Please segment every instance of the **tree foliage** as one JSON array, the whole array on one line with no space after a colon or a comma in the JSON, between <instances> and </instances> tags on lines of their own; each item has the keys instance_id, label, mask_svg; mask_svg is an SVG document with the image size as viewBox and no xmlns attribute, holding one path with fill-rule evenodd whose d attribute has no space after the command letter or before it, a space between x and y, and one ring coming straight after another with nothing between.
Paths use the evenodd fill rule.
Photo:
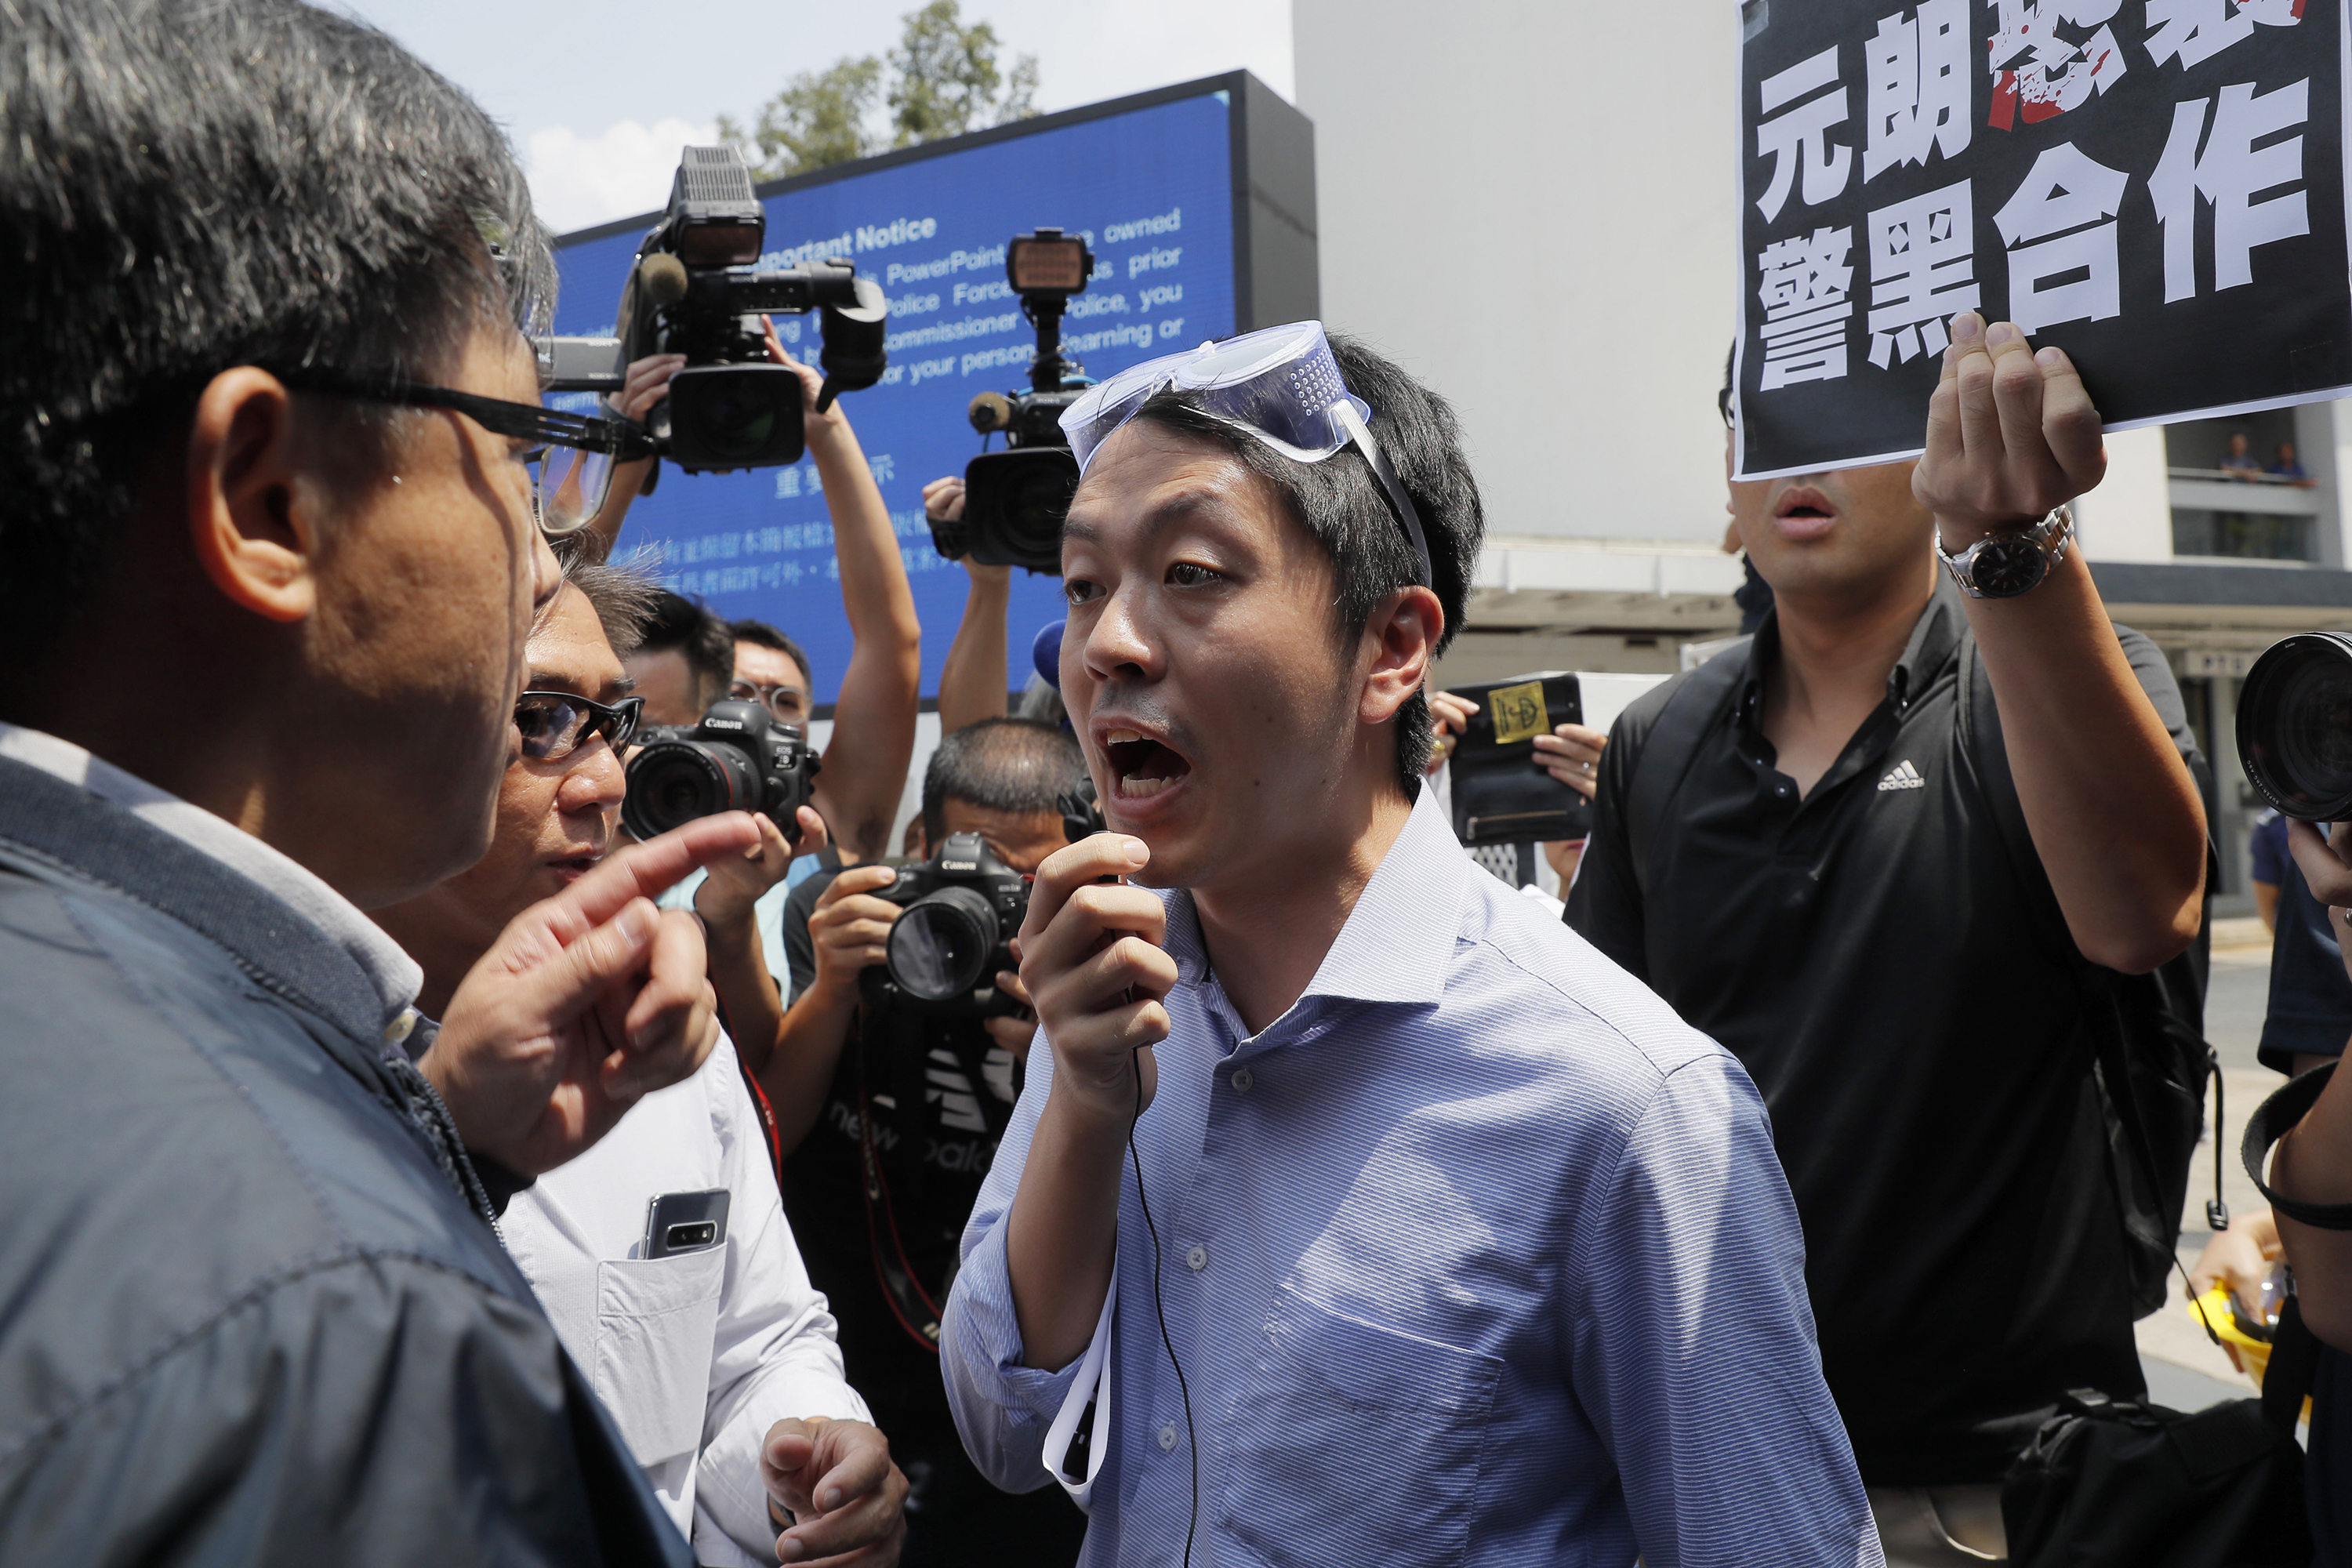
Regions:
<instances>
[{"instance_id":1,"label":"tree foliage","mask_svg":"<svg viewBox=\"0 0 2352 1568\"><path fill-rule=\"evenodd\" d=\"M935 0L904 17L901 39L887 57L845 57L823 71L800 72L761 111L749 131L730 117L719 117L719 139L740 146L758 180L799 174L888 150L919 144L1034 115L1039 73L1034 56L1019 55L1007 70L1000 66L1000 41L991 22L963 23L958 0Z\"/></svg>"}]
</instances>

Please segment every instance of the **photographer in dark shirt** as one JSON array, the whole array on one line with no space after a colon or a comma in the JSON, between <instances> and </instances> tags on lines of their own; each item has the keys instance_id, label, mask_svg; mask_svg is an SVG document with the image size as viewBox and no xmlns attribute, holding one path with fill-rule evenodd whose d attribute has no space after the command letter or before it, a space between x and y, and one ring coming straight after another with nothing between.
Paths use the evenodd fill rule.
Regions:
<instances>
[{"instance_id":1,"label":"photographer in dark shirt","mask_svg":"<svg viewBox=\"0 0 2352 1568\"><path fill-rule=\"evenodd\" d=\"M934 1335L957 1258L957 1245L1016 1098L1017 1075L1035 1027L1015 973L988 977L1024 1009L1020 1015L991 1017L863 1016L861 975L885 962L885 944L900 907L877 896L896 877L888 866L858 866L802 883L787 905L784 928L795 993L780 1043L761 1075L786 1149L785 1207L813 1280L832 1302L849 1379L867 1401L909 1480L906 1564L1075 1562L1086 1521L1054 1488L1017 1497L996 1491L966 1458L944 1394ZM924 775L921 855L933 854L953 834L977 834L1005 867L1025 877L1066 840L1057 798L1087 779L1077 743L1055 727L995 717L946 735ZM881 1194L870 1198L863 1169L869 1131Z\"/></svg>"},{"instance_id":2,"label":"photographer in dark shirt","mask_svg":"<svg viewBox=\"0 0 2352 1568\"><path fill-rule=\"evenodd\" d=\"M1822 1355L1893 1563L1960 1563L2004 1546L1995 1482L2064 1389L2140 1392L2125 1251L2083 998L2097 970L2146 973L2183 952L2199 930L2206 861L2204 815L2184 753L2193 751L2174 683L2152 645L2111 625L2060 506L2104 474L2100 421L2065 355L1963 313L1929 410L1925 457L1902 464L1732 484L1729 510L1776 603L1752 640L1629 708L1599 761L1594 829L1566 910L1570 923L1738 1057L1761 1089L1802 1222ZM2003 834L1987 790L1991 769L2005 771L2031 837L2031 856ZM1987 679L1997 719L1979 735L1971 690ZM1689 742L1651 766L1644 747L1670 731ZM1966 595L1952 563L2005 596ZM1673 709L1686 685L1709 700Z\"/></svg>"}]
</instances>

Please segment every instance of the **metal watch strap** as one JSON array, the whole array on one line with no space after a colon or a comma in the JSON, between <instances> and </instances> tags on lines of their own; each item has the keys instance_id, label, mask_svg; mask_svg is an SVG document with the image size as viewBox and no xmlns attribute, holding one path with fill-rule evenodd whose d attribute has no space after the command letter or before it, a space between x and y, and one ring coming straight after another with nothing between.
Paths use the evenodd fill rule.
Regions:
<instances>
[{"instance_id":1,"label":"metal watch strap","mask_svg":"<svg viewBox=\"0 0 2352 1568\"><path fill-rule=\"evenodd\" d=\"M2045 573L2032 586L2047 580L2047 569L2062 564L2074 539L2074 521L2069 506L2062 502L2032 527L2018 533L1994 533L1979 540L1956 556L1944 550L1938 531L1934 537L1936 554L1958 587L1970 597L1982 598L2005 596L1987 594L1974 584L1974 568L1978 555L1992 543L2021 538L2032 543L2045 558Z\"/></svg>"}]
</instances>

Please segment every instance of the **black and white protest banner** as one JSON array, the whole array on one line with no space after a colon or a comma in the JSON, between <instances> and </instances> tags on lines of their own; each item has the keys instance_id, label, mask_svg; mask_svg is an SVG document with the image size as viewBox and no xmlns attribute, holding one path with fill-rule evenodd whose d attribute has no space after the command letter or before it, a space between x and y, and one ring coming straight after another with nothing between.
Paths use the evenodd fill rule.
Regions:
<instances>
[{"instance_id":1,"label":"black and white protest banner","mask_svg":"<svg viewBox=\"0 0 2352 1568\"><path fill-rule=\"evenodd\" d=\"M1747 0L1741 41L1739 331L1736 353L1735 460L1740 477L1759 478L1916 456L1953 314L1972 309L2068 352L2110 429L2352 395L2352 248L2345 202L2347 0Z\"/></svg>"}]
</instances>

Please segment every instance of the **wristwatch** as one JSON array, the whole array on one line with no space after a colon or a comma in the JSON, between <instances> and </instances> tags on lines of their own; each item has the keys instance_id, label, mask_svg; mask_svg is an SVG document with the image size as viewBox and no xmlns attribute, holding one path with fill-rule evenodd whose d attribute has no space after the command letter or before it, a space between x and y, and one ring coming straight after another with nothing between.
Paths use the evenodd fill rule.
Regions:
<instances>
[{"instance_id":1,"label":"wristwatch","mask_svg":"<svg viewBox=\"0 0 2352 1568\"><path fill-rule=\"evenodd\" d=\"M1939 533L1935 542L1937 554L1957 585L1972 598L1988 599L2011 598L2026 594L2044 582L2051 568L2063 562L2074 538L2074 522L2070 509L2063 504L2052 510L2041 521L2022 531L1989 535L1955 556L1943 550Z\"/></svg>"}]
</instances>

